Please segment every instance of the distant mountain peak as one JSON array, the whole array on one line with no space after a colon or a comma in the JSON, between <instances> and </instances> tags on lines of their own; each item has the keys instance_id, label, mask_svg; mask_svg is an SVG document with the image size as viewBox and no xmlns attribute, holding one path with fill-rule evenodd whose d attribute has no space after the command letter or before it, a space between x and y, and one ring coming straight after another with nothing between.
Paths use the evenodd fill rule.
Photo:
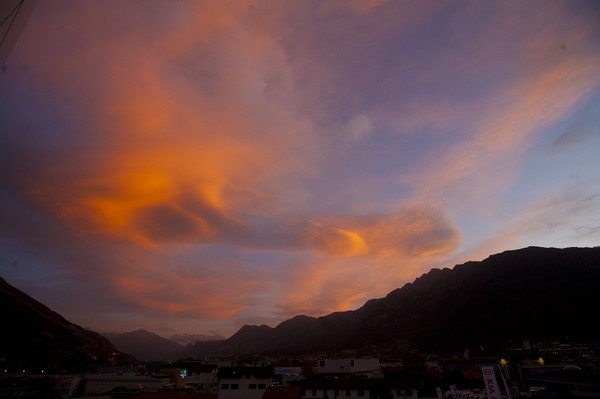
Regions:
<instances>
[{"instance_id":1,"label":"distant mountain peak","mask_svg":"<svg viewBox=\"0 0 600 399\"><path fill-rule=\"evenodd\" d=\"M175 360L184 356L184 347L181 345L168 339L164 338L157 334L144 329L140 329L135 331L113 334L108 334L107 337L115 347L124 352L129 353L141 360L161 361L162 360Z\"/></svg>"}]
</instances>

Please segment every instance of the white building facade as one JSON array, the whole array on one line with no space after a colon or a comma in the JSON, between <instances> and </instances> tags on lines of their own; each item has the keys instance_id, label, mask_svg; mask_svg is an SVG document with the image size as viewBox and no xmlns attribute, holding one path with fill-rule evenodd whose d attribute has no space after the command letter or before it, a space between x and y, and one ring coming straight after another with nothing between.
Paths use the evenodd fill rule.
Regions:
<instances>
[{"instance_id":1,"label":"white building facade","mask_svg":"<svg viewBox=\"0 0 600 399\"><path fill-rule=\"evenodd\" d=\"M224 367L219 370L218 375L218 399L261 399L267 387L271 385L273 374L273 367Z\"/></svg>"}]
</instances>

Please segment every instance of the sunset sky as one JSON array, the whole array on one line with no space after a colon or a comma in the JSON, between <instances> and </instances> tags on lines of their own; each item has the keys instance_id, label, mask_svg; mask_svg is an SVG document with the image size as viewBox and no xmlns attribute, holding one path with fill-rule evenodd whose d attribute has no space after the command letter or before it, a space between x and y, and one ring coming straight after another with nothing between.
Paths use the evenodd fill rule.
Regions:
<instances>
[{"instance_id":1,"label":"sunset sky","mask_svg":"<svg viewBox=\"0 0 600 399\"><path fill-rule=\"evenodd\" d=\"M600 245L600 2L590 1L160 1L40 1L0 73L0 276L77 324L102 332L147 329L166 337L176 333L231 335L244 324L276 324L299 313L314 316L358 308L368 299L381 297L435 267L441 268L530 245L559 247Z\"/></svg>"}]
</instances>

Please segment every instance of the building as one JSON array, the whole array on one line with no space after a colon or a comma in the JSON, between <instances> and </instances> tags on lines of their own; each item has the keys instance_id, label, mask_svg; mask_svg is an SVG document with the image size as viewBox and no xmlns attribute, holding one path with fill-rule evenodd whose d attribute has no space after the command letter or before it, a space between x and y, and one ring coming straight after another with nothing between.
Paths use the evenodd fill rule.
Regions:
<instances>
[{"instance_id":1,"label":"building","mask_svg":"<svg viewBox=\"0 0 600 399\"><path fill-rule=\"evenodd\" d=\"M85 375L84 380L84 389L83 396L88 396L101 395L116 390L123 390L140 392L145 391L153 391L157 392L162 388L172 385L172 379L167 377L165 378L153 378L149 376L134 376L116 375L99 374L95 375Z\"/></svg>"},{"instance_id":2,"label":"building","mask_svg":"<svg viewBox=\"0 0 600 399\"><path fill-rule=\"evenodd\" d=\"M52 394L57 397L64 398L69 398L78 396L80 386L82 379L80 375L57 375L52 377L53 386L51 390Z\"/></svg>"},{"instance_id":3,"label":"building","mask_svg":"<svg viewBox=\"0 0 600 399\"><path fill-rule=\"evenodd\" d=\"M265 391L261 399L300 399L301 390L301 386L269 386Z\"/></svg>"},{"instance_id":4,"label":"building","mask_svg":"<svg viewBox=\"0 0 600 399\"><path fill-rule=\"evenodd\" d=\"M316 379L306 380L302 382L301 399L362 399L377 398L400 399L417 399L417 388L416 383L412 381L396 380L383 380L375 379L355 378L343 379L338 378L334 379Z\"/></svg>"},{"instance_id":5,"label":"building","mask_svg":"<svg viewBox=\"0 0 600 399\"><path fill-rule=\"evenodd\" d=\"M365 359L319 359L317 365L317 373L322 374L360 374L370 378L383 378L383 376L379 359L371 358L367 358Z\"/></svg>"},{"instance_id":6,"label":"building","mask_svg":"<svg viewBox=\"0 0 600 399\"><path fill-rule=\"evenodd\" d=\"M302 399L368 399L377 387L377 381L366 379L313 379L302 382Z\"/></svg>"},{"instance_id":7,"label":"building","mask_svg":"<svg viewBox=\"0 0 600 399\"><path fill-rule=\"evenodd\" d=\"M218 372L217 376L219 381L218 392L218 399L261 399L268 386L271 386L273 375L273 367L221 367Z\"/></svg>"},{"instance_id":8,"label":"building","mask_svg":"<svg viewBox=\"0 0 600 399\"><path fill-rule=\"evenodd\" d=\"M293 385L297 385L300 381L304 379L302 372L302 367L274 367L274 374L272 382L272 385L288 386Z\"/></svg>"},{"instance_id":9,"label":"building","mask_svg":"<svg viewBox=\"0 0 600 399\"><path fill-rule=\"evenodd\" d=\"M186 363L186 367L188 371L187 384L193 385L200 390L207 391L216 392L218 383L217 375L218 371L216 364L192 364Z\"/></svg>"}]
</instances>

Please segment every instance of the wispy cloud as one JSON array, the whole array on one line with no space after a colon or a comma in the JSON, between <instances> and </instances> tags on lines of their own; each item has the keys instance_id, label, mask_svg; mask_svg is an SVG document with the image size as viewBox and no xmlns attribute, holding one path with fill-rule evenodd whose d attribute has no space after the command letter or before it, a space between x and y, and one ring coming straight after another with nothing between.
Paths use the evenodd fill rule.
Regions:
<instances>
[{"instance_id":1,"label":"wispy cloud","mask_svg":"<svg viewBox=\"0 0 600 399\"><path fill-rule=\"evenodd\" d=\"M592 113L583 120L579 120L571 124L552 144L552 148L556 150L576 144L588 141L596 138L596 139L600 138L600 114L594 114Z\"/></svg>"}]
</instances>

